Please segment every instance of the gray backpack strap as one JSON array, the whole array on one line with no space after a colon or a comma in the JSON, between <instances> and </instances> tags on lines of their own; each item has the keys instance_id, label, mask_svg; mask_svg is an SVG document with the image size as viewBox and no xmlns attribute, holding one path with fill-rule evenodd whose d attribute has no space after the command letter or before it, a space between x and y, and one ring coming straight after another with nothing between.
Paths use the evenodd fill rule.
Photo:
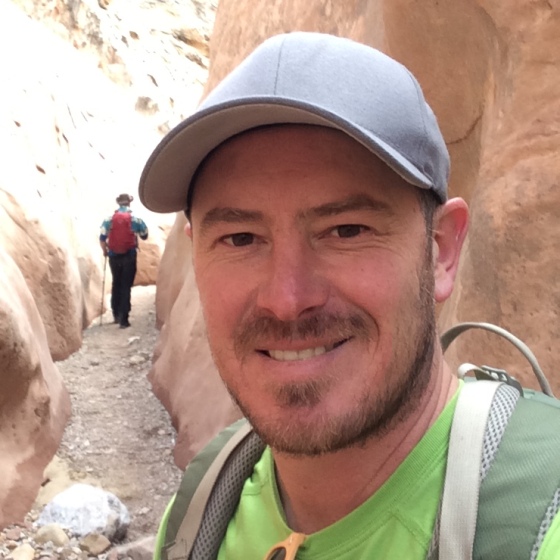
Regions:
<instances>
[{"instance_id":1,"label":"gray backpack strap","mask_svg":"<svg viewBox=\"0 0 560 560\"><path fill-rule=\"evenodd\" d=\"M471 398L479 390L475 388L481 383L488 384L493 383L497 386L489 411L484 415L485 423L484 437L482 443L482 454L476 453L479 463L471 459L467 449L460 451L468 454L466 465L459 465L460 469L470 468L469 476L475 489L474 492L456 478L444 491L448 504L446 511L452 510L453 523L467 525L466 530L452 526L451 534L444 521L444 531L448 535L443 537L449 548L460 550L464 556L469 559L473 556L465 556L470 548L472 554L474 536L474 546L475 550L480 535L478 531L479 510L475 511L473 520L473 501L476 500L477 509L481 501L480 497L487 476L510 418L520 397L519 391L506 384L487 381L468 381L462 390L471 393ZM432 538L426 560L444 560L457 558L446 549L446 555L440 552L440 527L442 523L443 492ZM461 427L469 431L469 414L465 415L465 406L454 417L450 442L450 450L453 446L452 441ZM455 451L450 451L453 457L448 460L447 471L452 477L453 464L460 460ZM453 495L460 495L464 489L468 495L460 499L454 510ZM468 516L462 516L464 504L461 500L471 500L466 509ZM474 473L478 470L478 479L473 483ZM462 402L467 404L469 399Z\"/></svg>"},{"instance_id":2,"label":"gray backpack strap","mask_svg":"<svg viewBox=\"0 0 560 560\"><path fill-rule=\"evenodd\" d=\"M439 557L446 560L471 560L476 528L480 482L480 467L483 457L484 438L491 407L496 391L503 384L491 381L480 381L475 383L466 383L459 395L451 430L445 480L441 506L439 541Z\"/></svg>"},{"instance_id":3,"label":"gray backpack strap","mask_svg":"<svg viewBox=\"0 0 560 560\"><path fill-rule=\"evenodd\" d=\"M169 560L209 560L216 557L230 520L237 506L244 483L250 476L256 463L262 454L265 446L245 420L240 420L222 432L203 449L190 463L184 476L169 517L162 558Z\"/></svg>"}]
</instances>

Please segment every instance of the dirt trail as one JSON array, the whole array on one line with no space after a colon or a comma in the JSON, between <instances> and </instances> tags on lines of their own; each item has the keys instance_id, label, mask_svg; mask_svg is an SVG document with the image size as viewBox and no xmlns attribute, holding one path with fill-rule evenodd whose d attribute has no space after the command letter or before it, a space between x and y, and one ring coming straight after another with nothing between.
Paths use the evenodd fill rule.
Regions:
<instances>
[{"instance_id":1,"label":"dirt trail","mask_svg":"<svg viewBox=\"0 0 560 560\"><path fill-rule=\"evenodd\" d=\"M147 534L155 534L161 516L170 498L176 490L181 474L173 462L172 453L175 433L167 413L153 394L146 376L151 364L151 358L157 335L154 304L155 287L133 287L132 296L131 328L123 329L112 323L111 312L105 313L102 326L98 321L84 332L83 347L68 359L57 364L71 396L73 412L57 456L47 472L53 481L46 486L40 498L43 502L61 486L68 485L68 480L91 482L117 495L129 510L132 520L127 540L133 540Z\"/></svg>"}]
</instances>

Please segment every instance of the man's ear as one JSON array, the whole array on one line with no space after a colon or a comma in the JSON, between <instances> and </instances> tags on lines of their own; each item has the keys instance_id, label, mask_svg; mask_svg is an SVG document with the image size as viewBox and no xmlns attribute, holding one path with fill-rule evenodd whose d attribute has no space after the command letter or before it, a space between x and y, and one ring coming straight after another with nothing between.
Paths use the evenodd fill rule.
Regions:
<instances>
[{"instance_id":1,"label":"man's ear","mask_svg":"<svg viewBox=\"0 0 560 560\"><path fill-rule=\"evenodd\" d=\"M468 206L462 198L453 198L438 208L434 217L434 250L435 290L434 294L436 302L440 303L449 298L453 289L462 247L468 230Z\"/></svg>"},{"instance_id":2,"label":"man's ear","mask_svg":"<svg viewBox=\"0 0 560 560\"><path fill-rule=\"evenodd\" d=\"M188 219L184 229L186 235L192 240L193 233L192 232L192 225L190 221Z\"/></svg>"}]
</instances>

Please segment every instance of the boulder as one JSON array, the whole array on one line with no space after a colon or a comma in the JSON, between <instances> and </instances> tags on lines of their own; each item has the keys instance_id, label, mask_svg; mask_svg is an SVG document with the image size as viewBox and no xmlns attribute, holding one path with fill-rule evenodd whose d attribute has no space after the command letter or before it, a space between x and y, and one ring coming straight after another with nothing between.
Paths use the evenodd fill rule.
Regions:
<instances>
[{"instance_id":1,"label":"boulder","mask_svg":"<svg viewBox=\"0 0 560 560\"><path fill-rule=\"evenodd\" d=\"M121 540L125 537L130 521L130 515L125 505L113 494L95 486L79 483L71 486L58 494L45 506L36 523L40 526L56 523L76 536L83 537L92 533L102 535L111 541ZM97 547L100 542L93 538L90 544Z\"/></svg>"}]
</instances>

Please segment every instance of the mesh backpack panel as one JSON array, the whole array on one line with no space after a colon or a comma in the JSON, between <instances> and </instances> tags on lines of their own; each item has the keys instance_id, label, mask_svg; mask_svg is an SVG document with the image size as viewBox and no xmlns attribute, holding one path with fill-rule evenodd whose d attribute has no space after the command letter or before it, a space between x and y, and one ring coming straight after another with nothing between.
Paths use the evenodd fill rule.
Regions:
<instances>
[{"instance_id":1,"label":"mesh backpack panel","mask_svg":"<svg viewBox=\"0 0 560 560\"><path fill-rule=\"evenodd\" d=\"M223 471L214 488L207 505L205 515L196 539L190 559L195 560L206 560L217 557L219 550L230 520L233 516L238 504L241 491L247 479L251 476L255 464L261 456L264 450L264 445L260 439L255 433L251 433L240 448L228 458L228 462L224 467Z\"/></svg>"},{"instance_id":2,"label":"mesh backpack panel","mask_svg":"<svg viewBox=\"0 0 560 560\"><path fill-rule=\"evenodd\" d=\"M551 399L550 405L528 398L519 398L509 421L495 458L481 486L480 501L485 507L480 507L477 520L477 534L473 554L473 559L504 558L536 558L541 543L553 517L558 511L558 490L560 486L560 411L555 400Z\"/></svg>"},{"instance_id":3,"label":"mesh backpack panel","mask_svg":"<svg viewBox=\"0 0 560 560\"><path fill-rule=\"evenodd\" d=\"M111 220L111 227L110 229L107 243L110 250L116 254L125 254L130 250L136 248L136 236L132 229L132 216L130 212L126 212L116 211Z\"/></svg>"}]
</instances>

